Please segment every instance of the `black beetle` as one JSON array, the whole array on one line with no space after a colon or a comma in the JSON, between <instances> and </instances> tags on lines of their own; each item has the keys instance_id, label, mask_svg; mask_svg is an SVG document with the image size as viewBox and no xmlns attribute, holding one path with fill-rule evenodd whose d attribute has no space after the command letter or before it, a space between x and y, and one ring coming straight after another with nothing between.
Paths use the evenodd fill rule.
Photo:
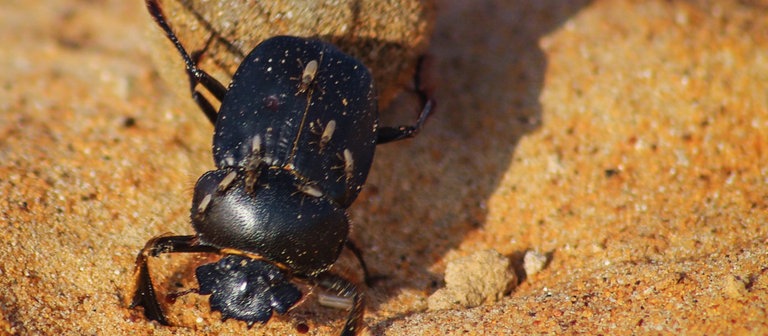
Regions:
<instances>
[{"instance_id":1,"label":"black beetle","mask_svg":"<svg viewBox=\"0 0 768 336\"><path fill-rule=\"evenodd\" d=\"M284 314L301 299L302 293L291 281L300 281L351 301L351 309L341 335L354 335L361 328L364 305L363 295L353 283L329 271L345 246L351 250L361 263L366 279L370 279L360 251L348 238L350 226L346 210L357 197L370 169L376 145L412 137L418 133L435 104L419 87L417 68L416 85L423 107L416 123L412 126L378 127L377 98L370 73L362 63L321 40L280 35L263 41L244 59L227 88L196 66L167 23L157 0L145 0L149 12L183 57L190 80L192 97L215 127L213 153L216 169L206 173L196 182L190 218L196 235L154 237L148 241L136 259L135 286L131 307L142 306L146 317L165 325L169 324L157 300L147 264L148 258L165 253L217 253L225 256L217 262L199 266L196 271L199 288L193 291L209 296L210 309L221 312L223 319L232 318L244 321L250 326L257 322L266 323L274 312ZM218 113L209 101L195 89L199 83L222 103Z\"/></svg>"}]
</instances>

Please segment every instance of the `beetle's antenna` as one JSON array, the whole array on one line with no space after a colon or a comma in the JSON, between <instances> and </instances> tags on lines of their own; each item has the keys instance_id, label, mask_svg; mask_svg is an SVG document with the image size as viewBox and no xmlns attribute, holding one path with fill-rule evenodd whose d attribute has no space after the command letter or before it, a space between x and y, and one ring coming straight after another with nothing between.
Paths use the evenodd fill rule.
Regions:
<instances>
[{"instance_id":1,"label":"beetle's antenna","mask_svg":"<svg viewBox=\"0 0 768 336\"><path fill-rule=\"evenodd\" d=\"M149 12L156 22L164 31L169 39L175 46L182 56L184 60L187 70L193 73L199 71L189 54L182 45L166 21L165 17L159 5L156 0L145 0Z\"/></svg>"},{"instance_id":2,"label":"beetle's antenna","mask_svg":"<svg viewBox=\"0 0 768 336\"><path fill-rule=\"evenodd\" d=\"M192 58L180 42L175 34L167 22L160 6L156 0L146 0L145 3L150 14L165 33L168 38L174 45L181 55L184 60L188 74L194 78L196 83L203 83L205 87L209 89L216 97L222 97L226 91L226 88L222 85L208 76L205 72L198 69Z\"/></svg>"}]
</instances>

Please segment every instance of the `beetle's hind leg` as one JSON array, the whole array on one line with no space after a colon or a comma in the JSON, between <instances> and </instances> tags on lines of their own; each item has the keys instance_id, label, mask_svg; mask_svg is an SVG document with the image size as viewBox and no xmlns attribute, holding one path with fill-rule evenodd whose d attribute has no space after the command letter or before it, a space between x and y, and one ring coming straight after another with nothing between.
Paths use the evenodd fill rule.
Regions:
<instances>
[{"instance_id":1,"label":"beetle's hind leg","mask_svg":"<svg viewBox=\"0 0 768 336\"><path fill-rule=\"evenodd\" d=\"M369 270L365 261L362 250L351 240L347 240L345 243L345 247L351 251L354 255L358 261L362 269L364 277L364 282L368 287L372 287L377 282L386 278L386 276L380 275L372 275Z\"/></svg>"},{"instance_id":2,"label":"beetle's hind leg","mask_svg":"<svg viewBox=\"0 0 768 336\"><path fill-rule=\"evenodd\" d=\"M376 144L383 144L413 137L417 135L432 112L435 107L436 103L429 92L422 85L422 74L426 57L422 56L418 60L414 77L415 93L419 98L421 103L422 109L415 124L396 127L379 127Z\"/></svg>"},{"instance_id":3,"label":"beetle's hind leg","mask_svg":"<svg viewBox=\"0 0 768 336\"><path fill-rule=\"evenodd\" d=\"M342 336L352 336L357 335L362 326L365 304L364 295L359 291L355 285L348 280L338 275L329 272L325 272L310 280L315 284L332 294L352 301L351 308L344 326L341 333Z\"/></svg>"},{"instance_id":4,"label":"beetle's hind leg","mask_svg":"<svg viewBox=\"0 0 768 336\"><path fill-rule=\"evenodd\" d=\"M226 87L213 77L206 72L198 68L194 59L185 49L167 22L160 6L157 0L145 0L149 12L156 22L163 30L168 38L174 45L181 55L185 63L186 71L190 79L190 89L192 97L212 124L215 124L218 113L211 103L200 92L196 90L196 85L200 84L212 93L217 100L222 101L227 91Z\"/></svg>"},{"instance_id":5,"label":"beetle's hind leg","mask_svg":"<svg viewBox=\"0 0 768 336\"><path fill-rule=\"evenodd\" d=\"M164 253L217 253L220 249L209 246L197 244L196 236L189 235L187 236L160 236L150 239L139 253L136 260L134 275L135 287L131 303L129 308L134 308L138 306L144 307L144 314L148 319L157 321L161 324L166 325L170 325L161 308L158 301L151 278L148 265L148 258L157 256Z\"/></svg>"}]
</instances>

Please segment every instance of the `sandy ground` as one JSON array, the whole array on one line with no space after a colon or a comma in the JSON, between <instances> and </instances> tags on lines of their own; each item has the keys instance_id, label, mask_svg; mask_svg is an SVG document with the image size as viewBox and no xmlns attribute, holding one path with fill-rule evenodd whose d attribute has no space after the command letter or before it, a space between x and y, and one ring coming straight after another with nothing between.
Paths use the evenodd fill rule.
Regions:
<instances>
[{"instance_id":1,"label":"sandy ground","mask_svg":"<svg viewBox=\"0 0 768 336\"><path fill-rule=\"evenodd\" d=\"M633 334L768 334L768 23L767 1L517 1L475 1L441 0L431 50L439 111L416 140L381 147L365 190L350 212L355 224L352 238L363 246L373 272L387 277L366 292L370 300L365 321L372 335ZM149 20L140 1L51 1L4 1L0 6L0 79L0 257L0 334L116 335L139 334L175 335L298 334L306 324L309 335L334 334L344 321L344 312L318 306L313 295L295 311L249 330L236 321L220 322L217 314L210 314L205 297L189 295L165 306L175 328L147 322L138 310L126 309L135 254L148 238L163 232L190 233L188 211L194 180L213 167L210 156L211 127L190 101L173 93L146 59L154 52L144 41ZM537 250L551 257L548 266L538 274L521 277L521 284L501 301L476 308L427 312L427 297L442 287L446 262L490 248L510 258L518 273L525 250ZM168 292L196 286L192 275L200 257L175 255L153 262L158 290ZM406 94L383 113L384 124L409 123L418 107ZM353 258L343 254L338 269L358 277Z\"/></svg>"}]
</instances>

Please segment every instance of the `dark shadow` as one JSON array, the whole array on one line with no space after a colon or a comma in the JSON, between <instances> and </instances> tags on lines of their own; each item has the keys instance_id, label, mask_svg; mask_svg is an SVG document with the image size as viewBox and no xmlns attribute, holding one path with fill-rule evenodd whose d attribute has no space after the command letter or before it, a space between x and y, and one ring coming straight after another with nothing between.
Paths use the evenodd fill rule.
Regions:
<instances>
[{"instance_id":1,"label":"dark shadow","mask_svg":"<svg viewBox=\"0 0 768 336\"><path fill-rule=\"evenodd\" d=\"M487 215L486 202L496 190L503 176L513 163L515 150L520 139L541 126L542 114L539 100L548 63L540 46L540 39L560 27L591 1L528 1L520 0L474 1L446 0L439 3L436 28L431 43L430 53L434 60L431 71L438 107L423 133L408 143L380 146L366 191L357 205L353 205L353 216L360 224L353 235L363 248L373 246L366 255L375 272L386 272L388 280L368 291L369 310L373 311L407 288L431 294L442 281L442 274L433 273L430 268L451 250L456 249L470 233L482 229ZM391 108L382 112L382 125L402 124L415 116L415 103L397 103ZM370 327L374 334L380 334L398 316ZM516 225L514 219L509 219L509 225Z\"/></svg>"}]
</instances>

